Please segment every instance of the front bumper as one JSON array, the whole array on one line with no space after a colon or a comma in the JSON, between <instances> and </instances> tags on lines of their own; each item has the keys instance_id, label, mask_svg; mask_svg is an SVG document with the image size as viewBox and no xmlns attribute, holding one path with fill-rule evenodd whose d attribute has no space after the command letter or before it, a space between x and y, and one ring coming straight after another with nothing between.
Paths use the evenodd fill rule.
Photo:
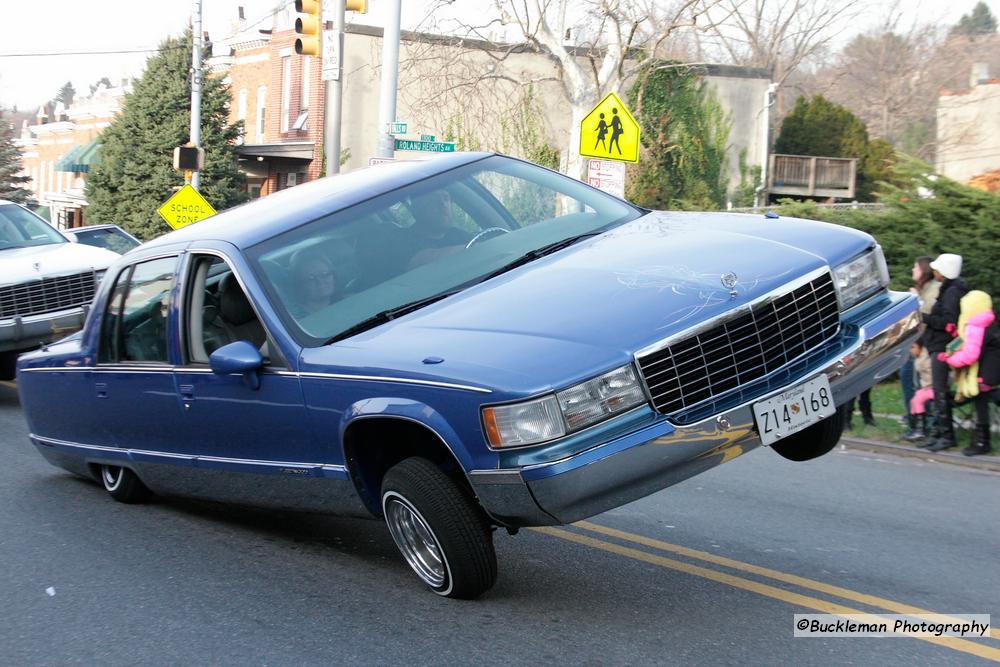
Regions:
<instances>
[{"instance_id":1,"label":"front bumper","mask_svg":"<svg viewBox=\"0 0 1000 667\"><path fill-rule=\"evenodd\" d=\"M28 316L17 316L0 320L0 352L13 350L18 351L29 350L67 335L82 328L88 312L88 306L78 306L64 310Z\"/></svg>"},{"instance_id":2,"label":"front bumper","mask_svg":"<svg viewBox=\"0 0 1000 667\"><path fill-rule=\"evenodd\" d=\"M553 525L574 522L631 502L724 463L760 445L751 409L752 404L823 373L828 376L836 404L841 405L895 372L902 365L910 343L917 336L919 323L918 302L912 295L889 293L887 302L863 308L854 321L845 323L842 347L781 387L713 417L680 427L661 416L646 426L593 447L555 460L506 469L472 471L469 475L481 504L496 521L509 526Z\"/></svg>"}]
</instances>

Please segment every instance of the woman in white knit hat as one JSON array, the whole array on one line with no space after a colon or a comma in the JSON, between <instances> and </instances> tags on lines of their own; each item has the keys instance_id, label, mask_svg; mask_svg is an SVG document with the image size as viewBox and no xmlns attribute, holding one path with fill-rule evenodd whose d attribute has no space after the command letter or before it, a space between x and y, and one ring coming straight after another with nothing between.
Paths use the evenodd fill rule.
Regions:
<instances>
[{"instance_id":1,"label":"woman in white knit hat","mask_svg":"<svg viewBox=\"0 0 1000 667\"><path fill-rule=\"evenodd\" d=\"M921 445L931 451L941 451L955 446L955 441L949 387L949 365L937 358L957 334L957 324L960 312L960 301L968 290L960 277L962 266L962 256L955 254L945 253L938 256L930 265L936 278L941 284L938 298L930 312L922 315L926 328L922 336L922 343L931 357L932 382L934 391L934 429L929 440Z\"/></svg>"}]
</instances>

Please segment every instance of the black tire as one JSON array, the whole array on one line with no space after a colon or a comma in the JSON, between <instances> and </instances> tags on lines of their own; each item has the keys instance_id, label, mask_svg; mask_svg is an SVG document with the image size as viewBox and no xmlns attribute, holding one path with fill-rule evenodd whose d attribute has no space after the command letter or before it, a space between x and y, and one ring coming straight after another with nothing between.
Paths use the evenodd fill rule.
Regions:
<instances>
[{"instance_id":1,"label":"black tire","mask_svg":"<svg viewBox=\"0 0 1000 667\"><path fill-rule=\"evenodd\" d=\"M18 356L18 352L14 351L0 352L0 380L8 381L16 379L16 364Z\"/></svg>"},{"instance_id":2,"label":"black tire","mask_svg":"<svg viewBox=\"0 0 1000 667\"><path fill-rule=\"evenodd\" d=\"M394 466L385 474L382 485L382 509L392 537L404 558L421 580L439 596L472 600L491 588L497 577L497 563L490 526L485 514L468 494L429 460L415 457L406 459ZM425 552L428 558L421 558L420 552Z\"/></svg>"},{"instance_id":3,"label":"black tire","mask_svg":"<svg viewBox=\"0 0 1000 667\"><path fill-rule=\"evenodd\" d=\"M124 503L133 504L145 502L151 497L152 493L135 474L132 470L123 467L107 465L99 465L99 477L105 489L114 500Z\"/></svg>"},{"instance_id":4,"label":"black tire","mask_svg":"<svg viewBox=\"0 0 1000 667\"><path fill-rule=\"evenodd\" d=\"M771 445L772 449L785 458L794 461L806 461L817 458L826 454L834 448L841 438L845 421L842 409L838 409L835 414L799 432L777 441Z\"/></svg>"}]
</instances>

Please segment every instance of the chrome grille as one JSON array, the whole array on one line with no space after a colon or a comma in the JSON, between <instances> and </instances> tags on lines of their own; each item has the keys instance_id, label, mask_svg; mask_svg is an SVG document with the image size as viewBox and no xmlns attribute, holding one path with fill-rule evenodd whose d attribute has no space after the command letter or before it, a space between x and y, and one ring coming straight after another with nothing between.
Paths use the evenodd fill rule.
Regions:
<instances>
[{"instance_id":1,"label":"chrome grille","mask_svg":"<svg viewBox=\"0 0 1000 667\"><path fill-rule=\"evenodd\" d=\"M831 274L827 272L800 286L734 314L718 325L671 343L664 348L639 356L637 360L652 397L654 407L661 413L671 414L719 396L780 369L833 336L839 330L839 307Z\"/></svg>"},{"instance_id":2,"label":"chrome grille","mask_svg":"<svg viewBox=\"0 0 1000 667\"><path fill-rule=\"evenodd\" d=\"M50 278L13 285L0 287L0 318L32 315L52 312L88 304L93 298L95 291L95 274L91 271L83 273Z\"/></svg>"}]
</instances>

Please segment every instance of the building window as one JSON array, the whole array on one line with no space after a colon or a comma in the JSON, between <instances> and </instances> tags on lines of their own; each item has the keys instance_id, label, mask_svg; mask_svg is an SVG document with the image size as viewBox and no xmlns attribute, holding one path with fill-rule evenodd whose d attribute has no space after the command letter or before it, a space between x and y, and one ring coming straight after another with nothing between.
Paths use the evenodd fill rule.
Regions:
<instances>
[{"instance_id":1,"label":"building window","mask_svg":"<svg viewBox=\"0 0 1000 667\"><path fill-rule=\"evenodd\" d=\"M267 90L266 86L260 86L257 91L256 110L256 144L263 144L265 135L265 121L266 99Z\"/></svg>"},{"instance_id":2,"label":"building window","mask_svg":"<svg viewBox=\"0 0 1000 667\"><path fill-rule=\"evenodd\" d=\"M242 121L244 125L238 138L236 143L243 144L246 132L245 123L246 121L247 103L248 94L246 88L239 90L237 102L237 120Z\"/></svg>"},{"instance_id":3,"label":"building window","mask_svg":"<svg viewBox=\"0 0 1000 667\"><path fill-rule=\"evenodd\" d=\"M300 112L309 108L309 97L311 85L311 56L304 56L302 60L300 96Z\"/></svg>"},{"instance_id":4,"label":"building window","mask_svg":"<svg viewBox=\"0 0 1000 667\"><path fill-rule=\"evenodd\" d=\"M291 56L284 56L282 60L281 96L280 105L280 132L285 133L289 130L289 120L291 85Z\"/></svg>"}]
</instances>

